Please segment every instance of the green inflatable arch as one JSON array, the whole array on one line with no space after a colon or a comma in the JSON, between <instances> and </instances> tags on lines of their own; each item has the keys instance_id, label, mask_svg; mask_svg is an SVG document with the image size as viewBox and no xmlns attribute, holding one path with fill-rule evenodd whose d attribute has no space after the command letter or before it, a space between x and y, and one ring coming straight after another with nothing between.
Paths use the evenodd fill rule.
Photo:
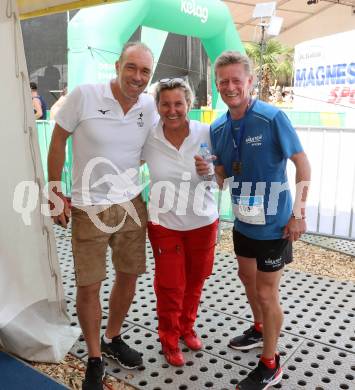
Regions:
<instances>
[{"instance_id":1,"label":"green inflatable arch","mask_svg":"<svg viewBox=\"0 0 355 390\"><path fill-rule=\"evenodd\" d=\"M84 9L77 13L74 18L70 21L68 29L68 73L69 89L81 83L106 81L114 75L114 63L123 46L138 27L142 25L142 34L141 39L152 49L156 59L159 59L168 32L195 37L200 39L212 64L221 52L225 50L236 50L245 52L227 7L221 0L131 0L125 2ZM215 89L213 81L213 108L220 108L222 104Z\"/></svg>"}]
</instances>

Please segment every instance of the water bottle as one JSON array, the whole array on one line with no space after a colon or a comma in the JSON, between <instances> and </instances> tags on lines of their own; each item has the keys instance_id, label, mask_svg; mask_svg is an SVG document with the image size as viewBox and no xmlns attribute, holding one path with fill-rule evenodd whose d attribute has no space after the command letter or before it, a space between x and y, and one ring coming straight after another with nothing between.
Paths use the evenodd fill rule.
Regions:
<instances>
[{"instance_id":1,"label":"water bottle","mask_svg":"<svg viewBox=\"0 0 355 390\"><path fill-rule=\"evenodd\" d=\"M203 159L209 163L209 170L208 174L203 176L203 180L209 181L213 180L214 175L214 171L213 160L212 155L208 147L208 144L206 143L201 143L200 146L199 153L198 153Z\"/></svg>"}]
</instances>

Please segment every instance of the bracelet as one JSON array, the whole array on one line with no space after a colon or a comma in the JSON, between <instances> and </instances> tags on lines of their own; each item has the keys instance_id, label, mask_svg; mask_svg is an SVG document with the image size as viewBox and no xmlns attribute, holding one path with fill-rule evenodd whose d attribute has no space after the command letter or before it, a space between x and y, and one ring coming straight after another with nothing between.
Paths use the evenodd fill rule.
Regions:
<instances>
[{"instance_id":1,"label":"bracelet","mask_svg":"<svg viewBox=\"0 0 355 390\"><path fill-rule=\"evenodd\" d=\"M296 216L292 211L291 217L295 219L296 220L305 220L306 218L306 216L302 215L298 215Z\"/></svg>"}]
</instances>

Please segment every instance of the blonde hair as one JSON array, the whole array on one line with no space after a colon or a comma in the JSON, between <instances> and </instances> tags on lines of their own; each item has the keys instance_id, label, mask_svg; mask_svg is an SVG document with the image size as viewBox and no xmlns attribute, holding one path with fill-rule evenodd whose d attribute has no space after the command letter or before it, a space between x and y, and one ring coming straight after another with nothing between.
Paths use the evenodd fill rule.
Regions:
<instances>
[{"instance_id":1,"label":"blonde hair","mask_svg":"<svg viewBox=\"0 0 355 390\"><path fill-rule=\"evenodd\" d=\"M184 93L186 102L188 106L189 111L194 101L194 95L190 86L186 81L180 78L173 78L169 79L163 79L157 82L153 93L155 100L157 106L160 100L160 95L162 91L166 90L181 89Z\"/></svg>"},{"instance_id":2,"label":"blonde hair","mask_svg":"<svg viewBox=\"0 0 355 390\"><path fill-rule=\"evenodd\" d=\"M225 51L219 56L217 58L214 64L214 68L215 76L217 76L217 69L221 67L233 64L241 64L243 65L245 70L248 75L252 75L252 64L251 60L247 56L240 53L241 52L233 51Z\"/></svg>"}]
</instances>

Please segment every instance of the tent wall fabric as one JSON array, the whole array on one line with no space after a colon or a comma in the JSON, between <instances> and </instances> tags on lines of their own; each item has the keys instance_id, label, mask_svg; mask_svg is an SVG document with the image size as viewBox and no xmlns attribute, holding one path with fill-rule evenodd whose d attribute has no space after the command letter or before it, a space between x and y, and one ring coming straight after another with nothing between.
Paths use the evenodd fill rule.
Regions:
<instances>
[{"instance_id":1,"label":"tent wall fabric","mask_svg":"<svg viewBox=\"0 0 355 390\"><path fill-rule=\"evenodd\" d=\"M0 97L2 112L0 119L0 142L2 146L0 178L2 184L0 208L1 222L0 231L0 342L6 350L28 360L54 362L61 360L74 343L79 333L79 329L71 327L67 315L54 236L50 219L44 216L41 204L46 204L46 199L43 194L43 173L41 165L27 72L19 20L14 0L0 1L0 45L3 64L0 79L4 93Z\"/></svg>"}]
</instances>

